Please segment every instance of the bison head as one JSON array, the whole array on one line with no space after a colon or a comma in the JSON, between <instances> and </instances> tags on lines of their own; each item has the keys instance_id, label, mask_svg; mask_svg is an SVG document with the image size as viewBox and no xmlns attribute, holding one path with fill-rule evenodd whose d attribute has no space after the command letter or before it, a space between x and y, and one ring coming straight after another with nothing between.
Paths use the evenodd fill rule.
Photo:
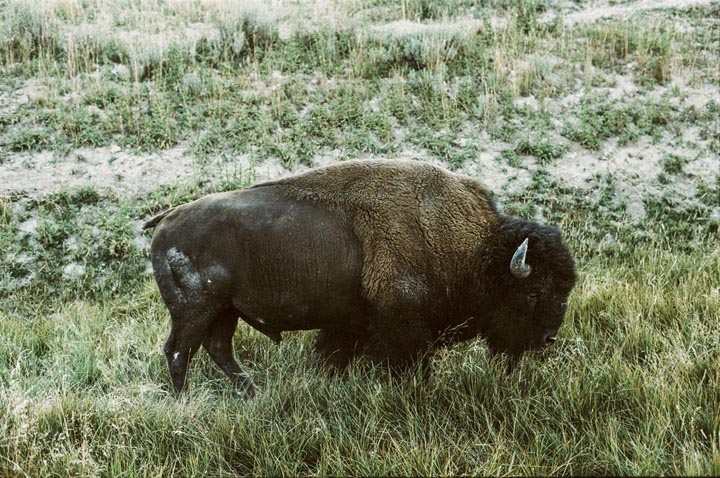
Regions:
<instances>
[{"instance_id":1,"label":"bison head","mask_svg":"<svg viewBox=\"0 0 720 478\"><path fill-rule=\"evenodd\" d=\"M507 354L512 359L518 359L525 351L542 348L553 344L564 317L569 295L576 282L576 276L573 257L563 241L558 229L518 219L506 219L483 261L487 267L479 280L485 293L480 294L482 310L475 315L483 317L480 333L485 337L492 352Z\"/></svg>"}]
</instances>

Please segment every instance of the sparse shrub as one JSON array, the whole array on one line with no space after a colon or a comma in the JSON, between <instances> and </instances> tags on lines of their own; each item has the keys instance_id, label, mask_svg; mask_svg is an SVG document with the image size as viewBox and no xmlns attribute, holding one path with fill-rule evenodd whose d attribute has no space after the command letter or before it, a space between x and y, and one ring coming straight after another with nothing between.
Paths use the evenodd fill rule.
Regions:
<instances>
[{"instance_id":1,"label":"sparse shrub","mask_svg":"<svg viewBox=\"0 0 720 478\"><path fill-rule=\"evenodd\" d=\"M434 156L444 161L448 161L451 149L452 149L456 138L450 133L446 131L435 132L428 129L423 129L418 132L416 137L419 145L427 149Z\"/></svg>"},{"instance_id":2,"label":"sparse shrub","mask_svg":"<svg viewBox=\"0 0 720 478\"><path fill-rule=\"evenodd\" d=\"M419 20L434 19L438 19L447 15L448 9L449 6L440 2L435 2L431 0L402 0L402 8L407 17Z\"/></svg>"},{"instance_id":3,"label":"sparse shrub","mask_svg":"<svg viewBox=\"0 0 720 478\"><path fill-rule=\"evenodd\" d=\"M622 145L634 140L643 135L659 135L660 128L668 124L673 110L669 103L665 101L658 103L651 101L636 101L627 105L614 105L606 100L586 98L580 104L578 123L565 122L562 132L563 135L589 149L598 150L604 141L614 136L618 136L618 143Z\"/></svg>"},{"instance_id":4,"label":"sparse shrub","mask_svg":"<svg viewBox=\"0 0 720 478\"><path fill-rule=\"evenodd\" d=\"M4 57L7 63L20 62L43 58L53 61L63 58L64 52L55 19L51 15L46 15L42 3L25 0L15 0L4 6L0 14L0 56Z\"/></svg>"},{"instance_id":5,"label":"sparse shrub","mask_svg":"<svg viewBox=\"0 0 720 478\"><path fill-rule=\"evenodd\" d=\"M121 64L129 64L131 60L127 45L117 37L111 36L104 32L83 29L67 36L64 46L66 53L62 60L68 76L73 77L79 74L96 70L100 65Z\"/></svg>"},{"instance_id":6,"label":"sparse shrub","mask_svg":"<svg viewBox=\"0 0 720 478\"><path fill-rule=\"evenodd\" d=\"M10 255L6 259L21 279L17 289L24 293L37 293L42 290L42 297L52 297L67 300L96 297L100 294L112 294L141 281L144 261L137 247L135 233L128 216L131 210L117 204L115 198L104 196L91 187L85 187L73 192L61 192L40 197L27 204L28 211L38 220L35 232L23 236L19 244L11 246L8 251ZM13 260L19 250L33 261L30 266Z\"/></svg>"},{"instance_id":7,"label":"sparse shrub","mask_svg":"<svg viewBox=\"0 0 720 478\"><path fill-rule=\"evenodd\" d=\"M637 28L626 22L622 22L609 25L603 25L595 26L590 29L589 34L591 60L594 65L601 68L612 68L624 61L626 57L637 50L639 43Z\"/></svg>"},{"instance_id":8,"label":"sparse shrub","mask_svg":"<svg viewBox=\"0 0 720 478\"><path fill-rule=\"evenodd\" d=\"M190 141L190 148L193 154L200 158L204 158L214 153L221 151L223 142L223 137L221 127L215 122L211 122L194 138Z\"/></svg>"},{"instance_id":9,"label":"sparse shrub","mask_svg":"<svg viewBox=\"0 0 720 478\"><path fill-rule=\"evenodd\" d=\"M212 39L204 36L198 40L194 47L194 59L197 63L207 65L216 69L220 64L221 60L223 60L223 46L221 42L215 39Z\"/></svg>"},{"instance_id":10,"label":"sparse shrub","mask_svg":"<svg viewBox=\"0 0 720 478\"><path fill-rule=\"evenodd\" d=\"M639 83L642 85L664 84L671 79L670 68L670 49L673 27L667 27L662 23L646 32L641 37L641 43L638 50Z\"/></svg>"},{"instance_id":11,"label":"sparse shrub","mask_svg":"<svg viewBox=\"0 0 720 478\"><path fill-rule=\"evenodd\" d=\"M414 143L426 149L434 157L441 160L452 170L459 168L467 161L473 159L481 151L481 147L470 141L463 141L457 135L447 130L443 130L436 132L427 128L422 128L412 135Z\"/></svg>"},{"instance_id":12,"label":"sparse shrub","mask_svg":"<svg viewBox=\"0 0 720 478\"><path fill-rule=\"evenodd\" d=\"M541 56L534 56L527 59L527 64L519 68L517 72L516 85L517 94L522 97L534 96L541 101L543 97L550 96L554 96L560 89L561 85L557 84L559 79L553 73L554 68L553 64L545 59Z\"/></svg>"},{"instance_id":13,"label":"sparse shrub","mask_svg":"<svg viewBox=\"0 0 720 478\"><path fill-rule=\"evenodd\" d=\"M10 208L10 204L8 200L0 196L0 224L6 225L10 223L12 215Z\"/></svg>"},{"instance_id":14,"label":"sparse shrub","mask_svg":"<svg viewBox=\"0 0 720 478\"><path fill-rule=\"evenodd\" d=\"M466 100L467 96L461 96L459 101L458 96L445 77L445 69L435 72L423 70L417 72L413 71L409 72L406 86L411 98L410 108L413 113L424 125L437 129L450 128L455 130L465 117L465 111L467 107L462 101Z\"/></svg>"},{"instance_id":15,"label":"sparse shrub","mask_svg":"<svg viewBox=\"0 0 720 478\"><path fill-rule=\"evenodd\" d=\"M662 23L638 26L635 22L625 21L591 27L589 34L591 62L597 67L610 69L619 73L623 71L630 59L638 60L638 81L641 85L664 84L670 79L670 47L673 28Z\"/></svg>"},{"instance_id":16,"label":"sparse shrub","mask_svg":"<svg viewBox=\"0 0 720 478\"><path fill-rule=\"evenodd\" d=\"M178 139L178 125L176 120L171 116L170 112L159 109L152 109L147 114L142 116L137 131L137 135L133 138L137 147L141 149L150 149L167 148L176 144Z\"/></svg>"},{"instance_id":17,"label":"sparse shrub","mask_svg":"<svg viewBox=\"0 0 720 478\"><path fill-rule=\"evenodd\" d=\"M401 39L399 45L401 58L414 70L431 69L436 69L441 65L453 61L457 54L457 50L454 46L452 37L440 34L418 34L416 35L409 35Z\"/></svg>"},{"instance_id":18,"label":"sparse shrub","mask_svg":"<svg viewBox=\"0 0 720 478\"><path fill-rule=\"evenodd\" d=\"M111 136L107 131L105 124L108 120L107 116L103 111L96 108L92 111L90 108L81 106L68 110L66 114L59 118L58 125L64 133L67 140L75 147L86 146L93 146L98 147L108 145L111 140Z\"/></svg>"},{"instance_id":19,"label":"sparse shrub","mask_svg":"<svg viewBox=\"0 0 720 478\"><path fill-rule=\"evenodd\" d=\"M6 135L2 142L8 150L17 152L26 151L38 151L47 147L50 143L49 139L50 135L48 131L42 128L23 127L19 126L11 129Z\"/></svg>"},{"instance_id":20,"label":"sparse shrub","mask_svg":"<svg viewBox=\"0 0 720 478\"><path fill-rule=\"evenodd\" d=\"M430 70L435 71L446 69L454 74L470 75L476 73L479 65L487 66L489 62L488 53L479 34L473 34L451 25L420 25L408 31L387 31L377 36L358 36L358 41L352 43L348 56L352 68L356 75L364 78L387 77L399 72Z\"/></svg>"},{"instance_id":21,"label":"sparse shrub","mask_svg":"<svg viewBox=\"0 0 720 478\"><path fill-rule=\"evenodd\" d=\"M526 34L533 32L541 28L541 25L538 18L539 14L545 11L546 7L546 3L540 0L511 0L510 4L511 4L517 15L516 20L520 31Z\"/></svg>"},{"instance_id":22,"label":"sparse shrub","mask_svg":"<svg viewBox=\"0 0 720 478\"><path fill-rule=\"evenodd\" d=\"M101 63L108 64L128 64L130 60L130 54L128 51L127 45L115 37L103 38L103 40L99 46Z\"/></svg>"},{"instance_id":23,"label":"sparse shrub","mask_svg":"<svg viewBox=\"0 0 720 478\"><path fill-rule=\"evenodd\" d=\"M86 92L81 102L86 105L93 105L102 109L106 109L114 107L122 103L126 98L128 91L119 87L112 83L103 84L100 89Z\"/></svg>"},{"instance_id":24,"label":"sparse shrub","mask_svg":"<svg viewBox=\"0 0 720 478\"><path fill-rule=\"evenodd\" d=\"M670 153L663 156L660 161L661 166L663 170L666 174L672 175L676 175L682 173L683 166L687 163L687 159L679 156L675 154Z\"/></svg>"},{"instance_id":25,"label":"sparse shrub","mask_svg":"<svg viewBox=\"0 0 720 478\"><path fill-rule=\"evenodd\" d=\"M261 12L248 9L224 13L226 14L217 20L220 33L220 43L222 47L222 58L226 61L238 61L250 54L260 55L278 41L278 34L271 20Z\"/></svg>"},{"instance_id":26,"label":"sparse shrub","mask_svg":"<svg viewBox=\"0 0 720 478\"><path fill-rule=\"evenodd\" d=\"M173 43L159 58L156 64L153 64L151 69L152 75L157 81L161 82L165 90L177 92L183 89L182 83L188 70L187 60L189 53L179 45Z\"/></svg>"},{"instance_id":27,"label":"sparse shrub","mask_svg":"<svg viewBox=\"0 0 720 478\"><path fill-rule=\"evenodd\" d=\"M263 144L265 155L278 158L289 170L300 164L311 165L310 160L315 154L317 150L313 137L310 132L298 124L282 133L279 138L271 138Z\"/></svg>"},{"instance_id":28,"label":"sparse shrub","mask_svg":"<svg viewBox=\"0 0 720 478\"><path fill-rule=\"evenodd\" d=\"M374 77L369 71L362 70L369 67L366 57L368 52L364 50L364 46L358 45L359 40L356 36L356 32L351 29L342 29L339 30L298 31L273 54L277 57L273 61L277 61L283 70L298 70L310 73L318 70L329 75L342 75L345 71L345 60L349 59L360 51L363 58L363 64L359 65L351 61L352 67L358 77Z\"/></svg>"},{"instance_id":29,"label":"sparse shrub","mask_svg":"<svg viewBox=\"0 0 720 478\"><path fill-rule=\"evenodd\" d=\"M535 156L541 164L547 163L564 155L567 150L567 146L555 144L546 134L542 134L535 136L530 136L522 138L518 144L514 147L514 152L519 155L526 155Z\"/></svg>"},{"instance_id":30,"label":"sparse shrub","mask_svg":"<svg viewBox=\"0 0 720 478\"><path fill-rule=\"evenodd\" d=\"M504 149L497 158L503 160L510 166L514 168L519 168L522 164L522 159L514 149Z\"/></svg>"}]
</instances>

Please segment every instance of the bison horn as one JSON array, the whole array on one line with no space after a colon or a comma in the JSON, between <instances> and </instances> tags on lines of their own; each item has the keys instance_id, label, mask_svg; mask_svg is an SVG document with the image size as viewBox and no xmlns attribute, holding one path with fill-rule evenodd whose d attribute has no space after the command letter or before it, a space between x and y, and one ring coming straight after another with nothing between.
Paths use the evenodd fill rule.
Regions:
<instances>
[{"instance_id":1,"label":"bison horn","mask_svg":"<svg viewBox=\"0 0 720 478\"><path fill-rule=\"evenodd\" d=\"M518 247L513 256L510 263L510 270L513 276L520 278L527 278L530 274L532 270L531 266L525 263L529 240L527 237L519 247Z\"/></svg>"}]
</instances>

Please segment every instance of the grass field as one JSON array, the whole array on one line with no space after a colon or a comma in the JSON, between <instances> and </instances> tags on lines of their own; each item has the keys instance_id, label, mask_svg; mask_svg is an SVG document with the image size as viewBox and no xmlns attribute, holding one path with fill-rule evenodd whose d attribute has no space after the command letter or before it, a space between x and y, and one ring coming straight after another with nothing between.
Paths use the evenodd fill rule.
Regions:
<instances>
[{"instance_id":1,"label":"grass field","mask_svg":"<svg viewBox=\"0 0 720 478\"><path fill-rule=\"evenodd\" d=\"M473 475L720 475L720 9L710 1L605 2L541 0L336 0L252 2L177 0L8 0L0 3L0 316L0 476ZM339 376L315 367L311 351L313 332L287 333L279 347L248 326L238 327L235 354L261 390L252 401L238 395L203 351L192 363L187 394L172 394L162 347L169 331L169 317L152 278L148 260L149 235L140 232L142 222L157 211L214 191L233 189L320 165L360 157L415 158L480 178L494 192L503 212L560 226L577 260L579 279L555 347L525 358L509 377L481 340L439 351L428 379L416 374L394 377L361 361Z\"/></svg>"}]
</instances>

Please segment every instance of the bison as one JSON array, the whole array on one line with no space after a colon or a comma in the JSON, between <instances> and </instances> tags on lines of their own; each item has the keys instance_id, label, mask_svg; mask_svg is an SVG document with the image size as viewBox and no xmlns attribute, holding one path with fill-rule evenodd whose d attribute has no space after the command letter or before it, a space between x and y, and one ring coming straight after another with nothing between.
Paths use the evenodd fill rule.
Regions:
<instances>
[{"instance_id":1,"label":"bison","mask_svg":"<svg viewBox=\"0 0 720 478\"><path fill-rule=\"evenodd\" d=\"M314 347L321 360L342 368L358 353L399 370L411 365L435 347L483 336L491 351L517 359L526 351L552 345L563 319L568 298L576 280L573 258L556 228L500 215L488 191L478 181L429 164L402 160L360 160L348 161L235 191L211 194L161 213L148 221L143 228L155 227L150 254L157 284L173 323L164 349L174 389L184 390L188 363L201 345L236 386L251 393L255 386L233 358L232 339L239 318L278 343L283 331L318 329Z\"/></svg>"}]
</instances>

